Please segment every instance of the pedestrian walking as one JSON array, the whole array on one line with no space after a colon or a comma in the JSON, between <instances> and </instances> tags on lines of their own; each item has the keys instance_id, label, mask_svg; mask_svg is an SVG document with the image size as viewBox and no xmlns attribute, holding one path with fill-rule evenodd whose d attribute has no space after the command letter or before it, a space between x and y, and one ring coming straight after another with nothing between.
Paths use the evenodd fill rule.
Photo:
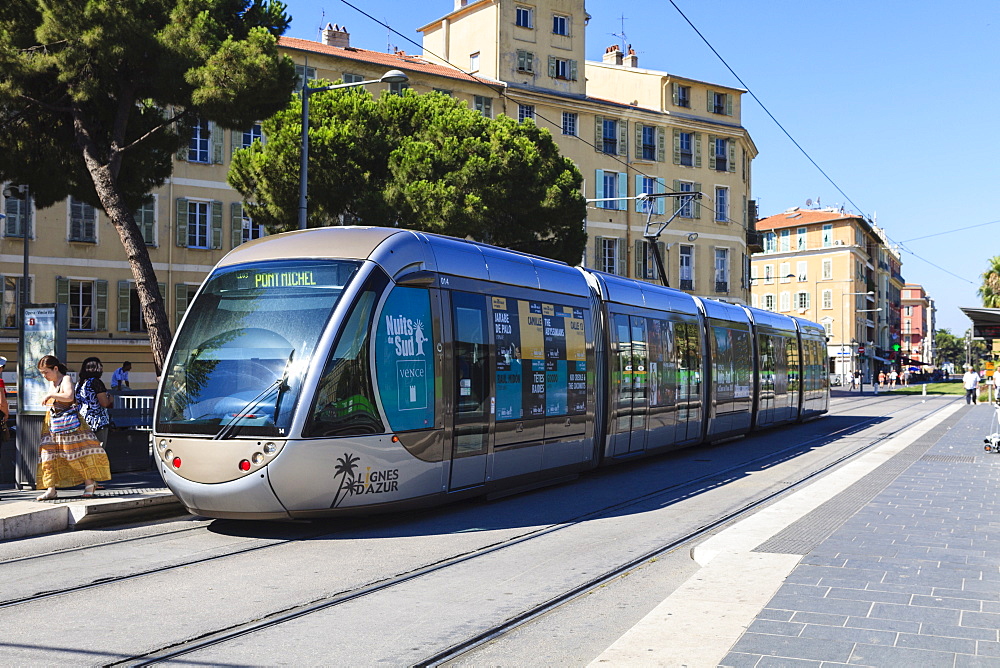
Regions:
<instances>
[{"instance_id":1,"label":"pedestrian walking","mask_svg":"<svg viewBox=\"0 0 1000 668\"><path fill-rule=\"evenodd\" d=\"M877 378L878 384L880 388L884 387L886 383L886 375L884 371L879 371Z\"/></svg>"},{"instance_id":2,"label":"pedestrian walking","mask_svg":"<svg viewBox=\"0 0 1000 668\"><path fill-rule=\"evenodd\" d=\"M978 396L980 377L978 373L969 365L962 379L963 385L966 392L966 398L967 404L974 404L978 403Z\"/></svg>"},{"instance_id":3,"label":"pedestrian walking","mask_svg":"<svg viewBox=\"0 0 1000 668\"><path fill-rule=\"evenodd\" d=\"M895 388L898 377L897 371L894 368L890 370L888 377L890 387Z\"/></svg>"},{"instance_id":4,"label":"pedestrian walking","mask_svg":"<svg viewBox=\"0 0 1000 668\"><path fill-rule=\"evenodd\" d=\"M97 437L102 447L106 447L110 426L110 418L108 410L113 404L113 397L108 391L101 378L103 367L101 360L96 357L89 357L82 363L75 391L76 400L82 416Z\"/></svg>"},{"instance_id":5,"label":"pedestrian walking","mask_svg":"<svg viewBox=\"0 0 1000 668\"><path fill-rule=\"evenodd\" d=\"M858 390L863 392L863 378L862 374L860 370L856 370L854 373L854 377Z\"/></svg>"},{"instance_id":6,"label":"pedestrian walking","mask_svg":"<svg viewBox=\"0 0 1000 668\"><path fill-rule=\"evenodd\" d=\"M131 365L130 361L124 361L121 367L117 369L113 372L111 386L113 390L117 390L130 389L129 377L129 373L131 369Z\"/></svg>"},{"instance_id":7,"label":"pedestrian walking","mask_svg":"<svg viewBox=\"0 0 1000 668\"><path fill-rule=\"evenodd\" d=\"M850 390L853 391L857 388L857 372L850 374Z\"/></svg>"},{"instance_id":8,"label":"pedestrian walking","mask_svg":"<svg viewBox=\"0 0 1000 668\"><path fill-rule=\"evenodd\" d=\"M37 497L38 501L57 498L59 487L71 487L84 484L83 498L93 497L98 481L111 480L110 467L107 455L87 423L79 418L73 382L69 376L67 367L54 356L46 355L39 360L38 369L45 381L49 392L41 400L42 404L50 407L45 416L41 431L40 456L36 478L36 487L47 491Z\"/></svg>"}]
</instances>

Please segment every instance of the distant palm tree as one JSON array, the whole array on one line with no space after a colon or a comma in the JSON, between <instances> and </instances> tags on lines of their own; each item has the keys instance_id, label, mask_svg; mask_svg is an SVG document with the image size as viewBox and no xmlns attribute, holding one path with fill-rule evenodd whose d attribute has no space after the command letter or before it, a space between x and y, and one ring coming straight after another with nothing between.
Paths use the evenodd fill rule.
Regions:
<instances>
[{"instance_id":1,"label":"distant palm tree","mask_svg":"<svg viewBox=\"0 0 1000 668\"><path fill-rule=\"evenodd\" d=\"M983 283L976 293L981 297L984 308L1000 308L1000 256L995 256L989 259L989 268L982 275Z\"/></svg>"},{"instance_id":2,"label":"distant palm tree","mask_svg":"<svg viewBox=\"0 0 1000 668\"><path fill-rule=\"evenodd\" d=\"M340 481L337 492L330 507L335 508L341 500L340 496L347 482L348 489L352 489L354 478L354 472L357 468L357 464L360 460L360 458L346 452L344 455L338 458L335 470L335 477L340 477Z\"/></svg>"}]
</instances>

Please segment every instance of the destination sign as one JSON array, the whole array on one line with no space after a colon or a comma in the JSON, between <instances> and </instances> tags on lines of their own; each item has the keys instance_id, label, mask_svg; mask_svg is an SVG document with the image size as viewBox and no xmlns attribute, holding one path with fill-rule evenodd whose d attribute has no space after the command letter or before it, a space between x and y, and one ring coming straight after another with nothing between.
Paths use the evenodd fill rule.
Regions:
<instances>
[{"instance_id":1,"label":"destination sign","mask_svg":"<svg viewBox=\"0 0 1000 668\"><path fill-rule=\"evenodd\" d=\"M306 262L293 262L268 263L250 267L242 267L218 277L218 291L251 291L262 292L283 291L291 289L326 288L341 289L357 269L356 263L334 262L326 263Z\"/></svg>"}]
</instances>

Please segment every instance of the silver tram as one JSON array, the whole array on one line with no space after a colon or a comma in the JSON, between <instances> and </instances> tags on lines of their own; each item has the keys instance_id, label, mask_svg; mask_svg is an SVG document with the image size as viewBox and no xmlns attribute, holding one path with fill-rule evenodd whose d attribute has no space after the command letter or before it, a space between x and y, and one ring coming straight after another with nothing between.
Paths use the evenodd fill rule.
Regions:
<instances>
[{"instance_id":1,"label":"silver tram","mask_svg":"<svg viewBox=\"0 0 1000 668\"><path fill-rule=\"evenodd\" d=\"M742 435L761 428L817 417L828 409L825 330L814 323L765 311L694 297L679 291L477 243L401 229L338 227L286 233L244 244L227 255L204 281L176 334L157 394L153 438L158 465L168 486L192 514L222 518L277 519L365 513L440 503L456 498L530 486L619 460Z\"/></svg>"}]
</instances>

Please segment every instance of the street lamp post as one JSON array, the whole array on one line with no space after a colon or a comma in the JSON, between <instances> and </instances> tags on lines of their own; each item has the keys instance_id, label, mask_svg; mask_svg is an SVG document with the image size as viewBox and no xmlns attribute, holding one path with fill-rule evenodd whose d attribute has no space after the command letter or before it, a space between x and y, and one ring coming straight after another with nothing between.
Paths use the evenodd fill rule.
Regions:
<instances>
[{"instance_id":1,"label":"street lamp post","mask_svg":"<svg viewBox=\"0 0 1000 668\"><path fill-rule=\"evenodd\" d=\"M299 229L307 229L308 158L308 136L309 98L311 94L331 90L354 87L376 83L403 83L408 81L408 75L398 70L389 70L378 80L369 80L318 87L308 87L308 80L304 77L301 91L302 97L301 148L299 203Z\"/></svg>"},{"instance_id":2,"label":"street lamp post","mask_svg":"<svg viewBox=\"0 0 1000 668\"><path fill-rule=\"evenodd\" d=\"M847 314L848 312L846 298L848 296L857 296L862 295L871 296L875 295L874 291L869 291L865 292L843 293L842 298L843 309L841 321L841 376L844 376L843 353L844 347L848 345L845 333L845 324L848 318ZM848 372L853 376L854 368L854 346L851 342L848 363ZM868 311L855 310L855 313Z\"/></svg>"}]
</instances>

